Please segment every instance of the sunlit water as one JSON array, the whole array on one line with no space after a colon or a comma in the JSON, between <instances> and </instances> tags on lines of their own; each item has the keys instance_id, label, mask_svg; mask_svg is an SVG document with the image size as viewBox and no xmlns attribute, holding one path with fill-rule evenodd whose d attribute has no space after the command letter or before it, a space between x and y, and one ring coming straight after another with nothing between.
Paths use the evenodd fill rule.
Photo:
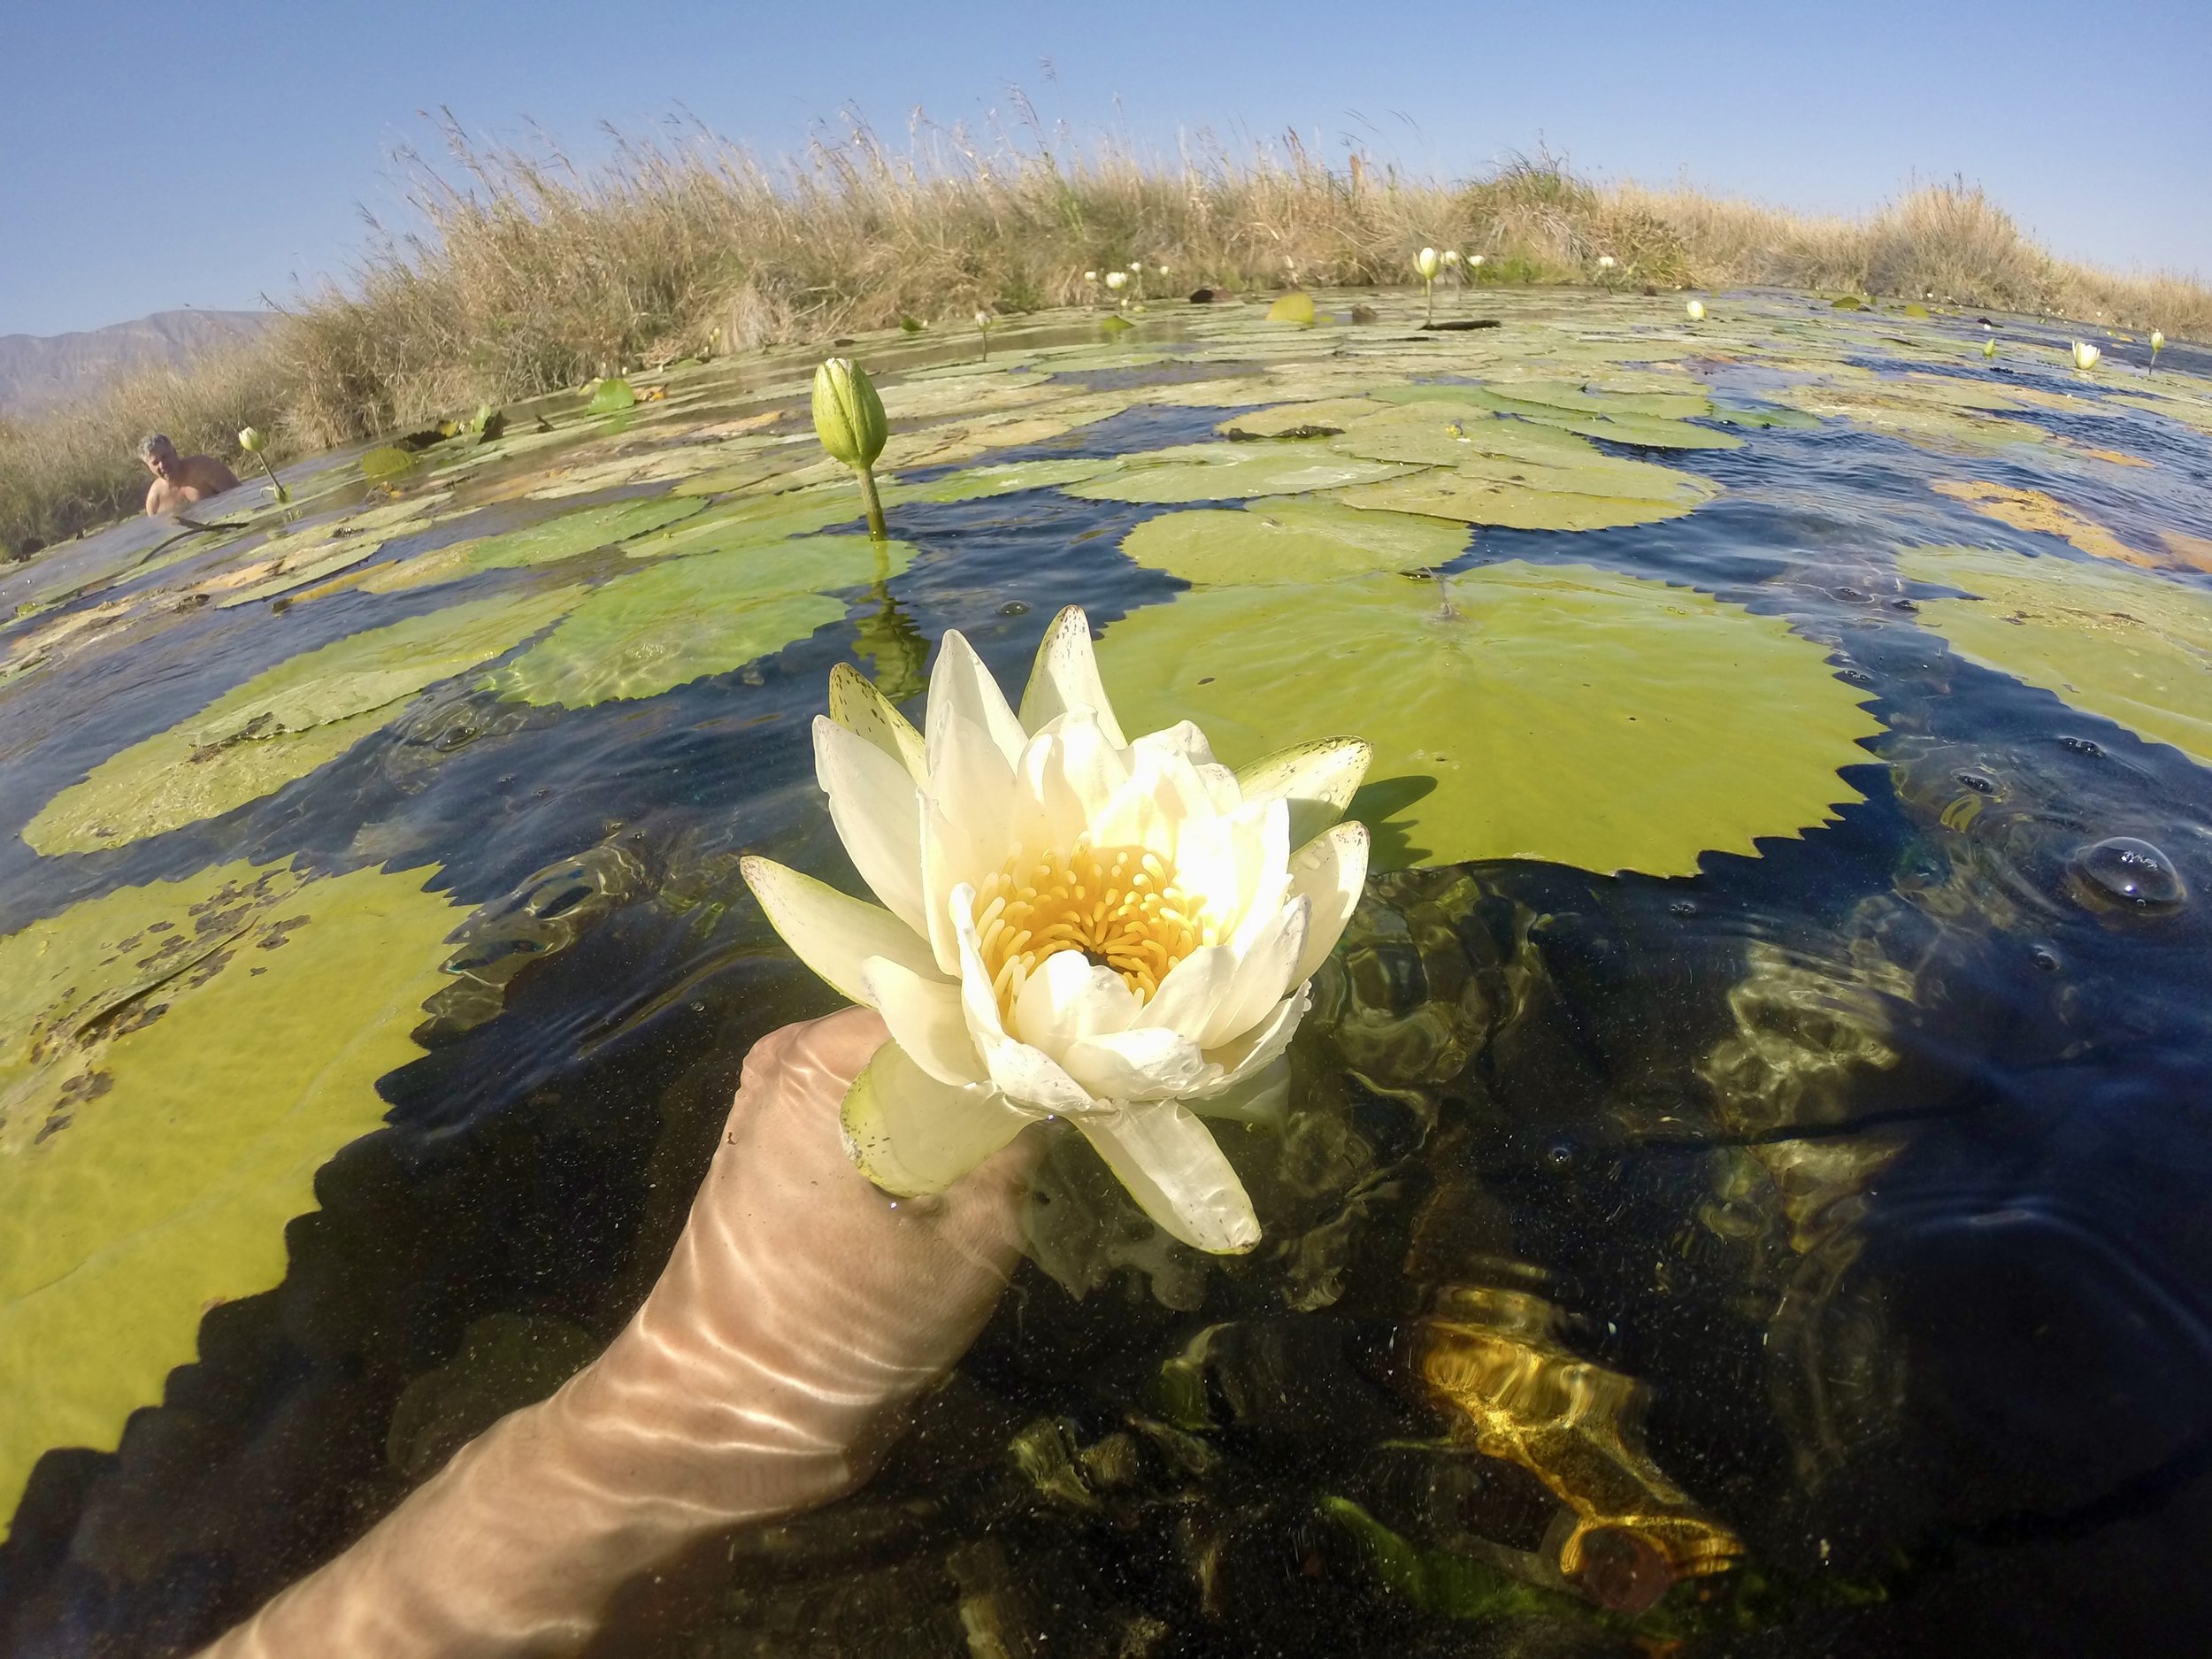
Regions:
<instances>
[{"instance_id":1,"label":"sunlit water","mask_svg":"<svg viewBox=\"0 0 2212 1659\"><path fill-rule=\"evenodd\" d=\"M1847 777L1866 797L1827 826L1664 880L1517 860L1376 875L1301 1038L1294 1143L1251 1154L1265 1243L1250 1259L1212 1264L1155 1238L1068 1146L1046 1194L1094 1219L1041 1228L1040 1256L884 1473L856 1499L715 1548L622 1599L606 1653L948 1655L2184 1653L2212 1633L2212 772L1949 650L1893 561L1900 540L2024 544L1925 487L1937 476L2048 484L2019 458L1968 462L1837 420L1665 459L1728 492L1683 518L1587 534L1481 529L1451 572L1511 559L1593 564L1686 584L1791 622L1871 698L1888 730ZM449 680L323 769L244 808L107 853L40 858L16 833L93 764L310 646L454 602L442 588L145 614L0 691L0 933L104 893L239 860L415 869L475 911L414 1061L381 1079L390 1121L323 1168L278 1289L213 1308L162 1404L133 1416L119 1452L50 1451L0 1548L0 1647L16 1655L185 1651L342 1546L501 1411L542 1395L618 1330L666 1259L752 1041L837 1002L770 933L734 871L753 850L857 885L827 839L807 727L883 595L851 592L849 618L762 661L651 697L570 710L503 703ZM1054 610L1079 603L1101 629L1181 589L1118 549L1132 526L1164 510L1041 492L893 509L892 533L920 551L887 595L920 638L959 628L1014 686ZM1566 1451L1475 1449L1432 1386L1456 1340L1556 1380L1580 1363L1595 1425ZM2157 462L2156 493L2124 476L2069 490L2122 533L2212 534L2212 457L2200 433L2134 411L2076 435ZM189 576L193 565L102 576L160 538L133 525L4 577L6 605L89 580L76 609ZM1233 407L1145 406L987 461L1105 455L1205 441ZM1740 1543L1740 1563L1632 1617L1661 1511ZM1348 1504L1425 1554L1540 1593L1526 1605L1394 1573ZM1581 1497L1623 1486L1596 1530L1619 1558L1576 1592L1556 1571ZM503 502L386 547L383 561L603 498ZM1188 381L1173 363L1073 374L1091 391ZM777 404L710 373L699 416ZM882 369L964 357L965 342L864 351ZM474 474L459 506L562 453L556 449ZM1711 360L1708 384L1759 396L1758 365ZM531 568L475 576L464 597L546 586Z\"/></svg>"}]
</instances>

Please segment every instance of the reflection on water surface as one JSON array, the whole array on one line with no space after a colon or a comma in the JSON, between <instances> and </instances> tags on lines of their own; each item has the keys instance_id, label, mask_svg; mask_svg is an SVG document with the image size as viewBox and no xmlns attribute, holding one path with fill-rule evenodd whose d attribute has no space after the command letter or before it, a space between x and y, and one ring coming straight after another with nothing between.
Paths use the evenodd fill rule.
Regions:
<instances>
[{"instance_id":1,"label":"reflection on water surface","mask_svg":"<svg viewBox=\"0 0 2212 1659\"><path fill-rule=\"evenodd\" d=\"M1497 329L1423 336L1404 301L1371 326L1270 326L1258 308L1168 308L1102 342L1087 320L956 342L864 346L895 417L885 492L897 555L844 557L858 502L807 437L799 357L673 373L665 400L592 417L572 397L510 412L506 439L425 453L392 511L345 457L292 470L305 517L279 535L248 488L218 508L242 528L173 546L133 524L0 579L0 1201L64 1166L133 1191L173 1148L127 1111L139 1054L204 1055L233 1071L178 1110L214 1115L279 1087L225 1010L269 974L323 988L301 1043L369 1027L333 977L338 895L408 918L413 954L372 1102L307 1136L292 1205L211 1237L218 1290L171 1313L180 1349L75 1354L72 1263L147 1243L99 1203L40 1197L58 1269L0 1307L0 1369L21 1498L0 1554L0 1646L20 1654L185 1651L342 1546L482 1426L552 1388L616 1332L660 1271L755 1038L832 1000L780 948L735 878L741 850L855 883L823 835L806 731L841 661L910 697L950 626L1017 684L1046 618L1075 602L1100 626L1116 696L1187 697L1176 619L1232 613L1262 577L1286 642L1237 671L1323 675L1221 710L1271 733L1329 696L1352 698L1387 756L1358 806L1395 850L1317 985L1286 1125L1225 1134L1267 1232L1249 1258L1207 1259L1157 1234L1077 1144L1052 1148L1031 1203L1032 1264L879 1479L844 1504L741 1535L624 1598L603 1651L723 1655L2185 1652L2212 1617L2199 1556L2212 1529L2211 1114L2209 649L2212 388L2182 353L2074 377L2059 339L2007 319L1993 370L1972 320L1841 314L1783 296L1720 301L1694 332L1664 299L1478 294ZM1542 593L1675 607L1613 668L1577 597L1515 612ZM323 657L306 655L414 618L454 659ZM1269 516L1258 554L1158 523L1180 512ZM1345 634L1365 604L1434 648L1360 659ZM531 624L457 645L441 614L483 600ZM534 530L564 515L665 496L603 535ZM1470 677L1440 737L1421 721L1448 652ZM232 865L259 899L186 900ZM1690 658L1658 641L1695 637L1769 654ZM82 840L23 834L60 800ZM1671 747L1624 724L1679 709ZM250 759L252 790L191 795ZM1419 534L1367 536L1355 507Z\"/></svg>"}]
</instances>

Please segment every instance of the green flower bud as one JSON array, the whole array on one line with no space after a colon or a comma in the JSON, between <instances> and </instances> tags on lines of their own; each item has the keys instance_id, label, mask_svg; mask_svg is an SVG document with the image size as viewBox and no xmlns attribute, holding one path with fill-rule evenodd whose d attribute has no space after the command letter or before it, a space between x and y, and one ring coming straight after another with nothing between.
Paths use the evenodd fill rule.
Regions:
<instances>
[{"instance_id":1,"label":"green flower bud","mask_svg":"<svg viewBox=\"0 0 2212 1659\"><path fill-rule=\"evenodd\" d=\"M887 424L883 404L865 371L846 357L832 357L818 365L813 382L811 407L816 433L824 448L834 457L857 471L870 468L881 453L887 437Z\"/></svg>"},{"instance_id":2,"label":"green flower bud","mask_svg":"<svg viewBox=\"0 0 2212 1659\"><path fill-rule=\"evenodd\" d=\"M256 427L250 426L238 432L237 440L242 449L248 454L257 454L263 449L265 440Z\"/></svg>"}]
</instances>

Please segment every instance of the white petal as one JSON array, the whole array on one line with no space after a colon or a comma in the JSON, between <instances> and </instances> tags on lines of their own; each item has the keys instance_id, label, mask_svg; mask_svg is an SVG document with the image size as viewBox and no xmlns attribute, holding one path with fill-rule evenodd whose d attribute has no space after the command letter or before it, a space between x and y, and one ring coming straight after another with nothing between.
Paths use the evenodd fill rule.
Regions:
<instances>
[{"instance_id":1,"label":"white petal","mask_svg":"<svg viewBox=\"0 0 2212 1659\"><path fill-rule=\"evenodd\" d=\"M1187 1098L1182 1102L1194 1112L1207 1118L1280 1127L1287 1115L1290 1072L1288 1063L1279 1056L1216 1094Z\"/></svg>"},{"instance_id":2,"label":"white petal","mask_svg":"<svg viewBox=\"0 0 2212 1659\"><path fill-rule=\"evenodd\" d=\"M1157 1026L1083 1037L1071 1044L1061 1056L1065 1070L1095 1098L1121 1102L1181 1097L1213 1081L1207 1058L1194 1041L1178 1033Z\"/></svg>"},{"instance_id":3,"label":"white petal","mask_svg":"<svg viewBox=\"0 0 2212 1659\"><path fill-rule=\"evenodd\" d=\"M1209 1252L1226 1254L1248 1251L1259 1240L1260 1229L1245 1189L1206 1128L1191 1112L1171 1101L1145 1103L1078 1118L1074 1121L1148 1216L1178 1240Z\"/></svg>"},{"instance_id":4,"label":"white petal","mask_svg":"<svg viewBox=\"0 0 2212 1659\"><path fill-rule=\"evenodd\" d=\"M1008 830L1017 788L1012 766L982 726L955 714L932 725L933 756L923 813L921 892L933 949L941 969L949 974L957 974L957 952L950 931L948 896L956 885L978 886L1003 863L1010 849Z\"/></svg>"},{"instance_id":5,"label":"white petal","mask_svg":"<svg viewBox=\"0 0 2212 1659\"><path fill-rule=\"evenodd\" d=\"M1311 978L1333 949L1362 894L1369 859L1370 834L1364 824L1342 822L1302 846L1290 859L1291 892L1308 900L1311 908L1304 945L1293 975L1294 983Z\"/></svg>"},{"instance_id":6,"label":"white petal","mask_svg":"<svg viewBox=\"0 0 2212 1659\"><path fill-rule=\"evenodd\" d=\"M1279 906L1240 950L1236 969L1223 995L1211 1010L1199 1041L1209 1053L1240 1037L1267 1017L1296 983L1291 974L1302 956L1308 928L1308 905L1302 898Z\"/></svg>"},{"instance_id":7,"label":"white petal","mask_svg":"<svg viewBox=\"0 0 2212 1659\"><path fill-rule=\"evenodd\" d=\"M1302 981L1257 1023L1228 1043L1207 1052L1206 1058L1221 1068L1221 1087L1233 1087L1273 1063L1286 1048L1311 1000Z\"/></svg>"},{"instance_id":8,"label":"white petal","mask_svg":"<svg viewBox=\"0 0 2212 1659\"><path fill-rule=\"evenodd\" d=\"M1015 1110L988 1089L949 1086L930 1077L893 1041L884 1043L849 1088L841 1110L841 1127L847 1152L864 1177L884 1190L903 1196L941 1192L1011 1141L1033 1119Z\"/></svg>"},{"instance_id":9,"label":"white petal","mask_svg":"<svg viewBox=\"0 0 2212 1659\"><path fill-rule=\"evenodd\" d=\"M1079 608L1070 606L1059 612L1047 629L1035 658L1021 705L1020 722L1030 733L1036 733L1061 715L1075 708L1090 708L1110 743L1118 749L1126 745L1098 672L1087 616Z\"/></svg>"},{"instance_id":10,"label":"white petal","mask_svg":"<svg viewBox=\"0 0 2212 1659\"><path fill-rule=\"evenodd\" d=\"M1060 950L1050 955L1027 979L1014 1002L1011 1034L1056 1056L1078 1039L1126 1030L1141 1010L1135 995L1113 969L1092 964L1079 950Z\"/></svg>"},{"instance_id":11,"label":"white petal","mask_svg":"<svg viewBox=\"0 0 2212 1659\"><path fill-rule=\"evenodd\" d=\"M945 634L929 683L925 738L929 772L937 775L947 723L955 718L966 719L983 728L1010 765L1019 752L1025 734L983 662L958 631Z\"/></svg>"},{"instance_id":12,"label":"white petal","mask_svg":"<svg viewBox=\"0 0 2212 1659\"><path fill-rule=\"evenodd\" d=\"M840 726L863 738L900 762L918 788L926 785L926 748L921 733L852 664L841 662L832 668L829 683L828 702L830 718Z\"/></svg>"},{"instance_id":13,"label":"white petal","mask_svg":"<svg viewBox=\"0 0 2212 1659\"><path fill-rule=\"evenodd\" d=\"M1081 1114L1094 1110L1097 1103L1048 1055L1008 1035L1000 1016L995 995L984 968L973 918L974 892L964 886L956 888L950 902L961 959L960 996L968 1032L987 1066L991 1081L1018 1106L1053 1114Z\"/></svg>"},{"instance_id":14,"label":"white petal","mask_svg":"<svg viewBox=\"0 0 2212 1659\"><path fill-rule=\"evenodd\" d=\"M810 877L759 856L741 859L741 872L778 933L810 969L848 999L874 1006L862 980L862 964L869 956L885 957L917 973L928 973L932 964L927 946L910 926L887 910L846 895Z\"/></svg>"},{"instance_id":15,"label":"white petal","mask_svg":"<svg viewBox=\"0 0 2212 1659\"><path fill-rule=\"evenodd\" d=\"M1363 739L1353 738L1323 739L1279 750L1237 770L1237 779L1246 799L1282 798L1292 803L1293 843L1303 842L1337 822L1343 815L1372 761L1372 746Z\"/></svg>"},{"instance_id":16,"label":"white petal","mask_svg":"<svg viewBox=\"0 0 2212 1659\"><path fill-rule=\"evenodd\" d=\"M1094 713L1079 710L1064 716L1025 743L1018 759L1018 802L1011 822L1002 820L1000 832L1031 853L1071 848L1079 835L1090 832L1096 845L1130 844L1112 838L1105 826L1110 803L1130 786L1130 754L1110 742Z\"/></svg>"},{"instance_id":17,"label":"white petal","mask_svg":"<svg viewBox=\"0 0 2212 1659\"><path fill-rule=\"evenodd\" d=\"M965 1021L959 987L951 982L914 972L880 956L867 959L861 970L868 1002L880 1012L893 1039L918 1065L941 1081L956 1086L981 1083L988 1074Z\"/></svg>"},{"instance_id":18,"label":"white petal","mask_svg":"<svg viewBox=\"0 0 2212 1659\"><path fill-rule=\"evenodd\" d=\"M1200 946L1171 970L1133 1022L1134 1025L1171 1029L1195 1038L1202 1033L1213 1010L1226 994L1237 968L1237 955L1225 946Z\"/></svg>"},{"instance_id":19,"label":"white petal","mask_svg":"<svg viewBox=\"0 0 2212 1659\"><path fill-rule=\"evenodd\" d=\"M1139 751L1179 756L1196 767L1218 764L1202 729L1187 719L1136 739L1128 746Z\"/></svg>"},{"instance_id":20,"label":"white petal","mask_svg":"<svg viewBox=\"0 0 2212 1659\"><path fill-rule=\"evenodd\" d=\"M861 877L891 912L920 933L927 933L923 906L920 845L920 798L903 767L880 749L825 717L817 716L813 727L818 780L828 797L832 822Z\"/></svg>"}]
</instances>

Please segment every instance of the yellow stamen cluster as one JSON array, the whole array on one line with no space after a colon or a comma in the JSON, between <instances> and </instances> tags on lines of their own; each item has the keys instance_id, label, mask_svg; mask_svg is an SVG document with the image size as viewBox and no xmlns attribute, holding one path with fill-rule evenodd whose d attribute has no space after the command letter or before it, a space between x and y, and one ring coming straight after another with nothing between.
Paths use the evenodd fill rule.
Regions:
<instances>
[{"instance_id":1,"label":"yellow stamen cluster","mask_svg":"<svg viewBox=\"0 0 2212 1659\"><path fill-rule=\"evenodd\" d=\"M1178 887L1173 871L1159 854L1141 847L1094 848L1085 836L1070 850L1033 858L1019 849L1004 866L984 880L977 895L976 920L983 962L1002 1010L1009 1013L1025 980L1048 956L1073 949L1118 973L1141 1002L1149 1000L1172 967L1201 946L1219 942L1203 905Z\"/></svg>"}]
</instances>

